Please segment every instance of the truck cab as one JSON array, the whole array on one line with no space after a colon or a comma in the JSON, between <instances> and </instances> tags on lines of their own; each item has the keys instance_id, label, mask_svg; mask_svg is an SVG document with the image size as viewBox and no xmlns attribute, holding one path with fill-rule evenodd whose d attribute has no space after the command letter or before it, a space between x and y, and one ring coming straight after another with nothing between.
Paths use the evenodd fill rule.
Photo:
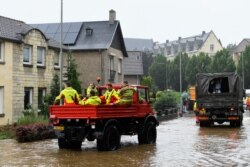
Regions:
<instances>
[{"instance_id":1,"label":"truck cab","mask_svg":"<svg viewBox=\"0 0 250 167\"><path fill-rule=\"evenodd\" d=\"M50 106L50 118L53 123L58 139L59 148L80 148L84 139L91 141L97 140L97 149L101 151L111 151L119 148L121 135L138 135L138 140L139 144L148 144L156 142L157 134L156 128L159 124L156 118L156 113L153 111L149 102L149 98L148 87L140 85L131 85L130 88L134 89L134 91L131 104L121 105L117 104L113 105L103 104L96 106L87 105L85 106L80 105L68 106L62 106L56 105ZM102 96L106 90L106 86L99 86L98 88L99 96ZM112 85L116 90L120 89L122 85Z\"/></svg>"}]
</instances>

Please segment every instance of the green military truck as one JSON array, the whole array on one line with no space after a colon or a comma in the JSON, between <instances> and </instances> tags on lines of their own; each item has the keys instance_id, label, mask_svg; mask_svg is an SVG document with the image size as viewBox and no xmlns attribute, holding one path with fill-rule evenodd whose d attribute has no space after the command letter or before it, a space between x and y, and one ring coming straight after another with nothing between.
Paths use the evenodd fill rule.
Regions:
<instances>
[{"instance_id":1,"label":"green military truck","mask_svg":"<svg viewBox=\"0 0 250 167\"><path fill-rule=\"evenodd\" d=\"M196 75L196 80L197 114L200 123L200 127L209 126L214 125L215 121L216 123L221 124L225 122L229 122L230 126L234 126L239 127L242 125L243 115L244 110L243 109L243 91L241 78L235 73L200 73Z\"/></svg>"}]
</instances>

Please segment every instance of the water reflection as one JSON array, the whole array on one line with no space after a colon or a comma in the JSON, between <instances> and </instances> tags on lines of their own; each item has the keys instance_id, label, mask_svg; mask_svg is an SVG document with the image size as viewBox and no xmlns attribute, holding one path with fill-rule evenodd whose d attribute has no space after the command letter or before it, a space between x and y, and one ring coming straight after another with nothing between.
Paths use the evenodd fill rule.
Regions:
<instances>
[{"instance_id":1,"label":"water reflection","mask_svg":"<svg viewBox=\"0 0 250 167\"><path fill-rule=\"evenodd\" d=\"M194 146L197 153L200 153L199 157L201 158L197 159L196 165L215 166L235 166L244 165L242 166L248 165L249 160L245 161L242 157L238 157L240 156L242 151L246 149L246 147L245 143L247 139L246 126L244 126L241 128L232 128L227 125L216 125L218 126L207 128L200 128L198 135L198 139ZM247 148L247 149L249 153L249 148ZM249 156L247 155L241 155L244 156Z\"/></svg>"},{"instance_id":2,"label":"water reflection","mask_svg":"<svg viewBox=\"0 0 250 167\"><path fill-rule=\"evenodd\" d=\"M4 140L0 141L0 147L1 151L0 156L0 166L72 166L83 166L108 167L113 166L146 167L151 166L155 167L198 166L250 166L250 144L249 140L250 132L250 117L246 116L243 121L244 125L240 128L231 128L227 126L219 126L208 128L201 128L195 124L195 121L193 117L184 117L174 120L162 122L158 128L158 137L156 145L138 145L137 136L132 137L128 136L122 137L121 146L119 150L111 152L99 152L96 148L96 142L91 142L85 141L82 146L81 150L59 150L57 144L57 140L48 140L44 141L20 144L13 140Z\"/></svg>"},{"instance_id":3,"label":"water reflection","mask_svg":"<svg viewBox=\"0 0 250 167\"><path fill-rule=\"evenodd\" d=\"M48 140L40 142L26 143L20 144L13 140L7 140L0 142L0 148L5 151L0 154L0 166L20 166L24 165L37 166L77 166L103 166L101 167L110 166L136 166L134 167L143 166L151 166L150 156L155 156L155 151L156 145L138 145L137 138L131 137L125 137L122 141L121 149L111 152L98 152L96 148L95 142L84 142L81 150L59 150L57 146L57 140Z\"/></svg>"}]
</instances>

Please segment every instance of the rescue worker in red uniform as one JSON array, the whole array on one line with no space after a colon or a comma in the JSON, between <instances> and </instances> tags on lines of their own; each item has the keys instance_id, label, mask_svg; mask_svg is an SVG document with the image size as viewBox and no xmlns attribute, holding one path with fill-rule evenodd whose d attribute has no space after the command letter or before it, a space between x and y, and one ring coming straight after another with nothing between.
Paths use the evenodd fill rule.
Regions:
<instances>
[{"instance_id":1,"label":"rescue worker in red uniform","mask_svg":"<svg viewBox=\"0 0 250 167\"><path fill-rule=\"evenodd\" d=\"M54 104L56 104L58 100L63 99L64 105L73 105L78 104L78 102L80 99L78 92L74 89L72 88L70 82L65 82L64 85L65 88L60 93L55 99Z\"/></svg>"}]
</instances>

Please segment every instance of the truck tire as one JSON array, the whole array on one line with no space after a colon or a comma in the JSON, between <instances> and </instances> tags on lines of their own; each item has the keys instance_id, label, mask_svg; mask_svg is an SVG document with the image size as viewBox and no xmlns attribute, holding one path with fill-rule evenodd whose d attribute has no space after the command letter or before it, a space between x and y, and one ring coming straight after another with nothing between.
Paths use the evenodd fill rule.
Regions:
<instances>
[{"instance_id":1,"label":"truck tire","mask_svg":"<svg viewBox=\"0 0 250 167\"><path fill-rule=\"evenodd\" d=\"M60 149L68 148L68 142L67 144L64 138L58 138L58 145Z\"/></svg>"},{"instance_id":2,"label":"truck tire","mask_svg":"<svg viewBox=\"0 0 250 167\"><path fill-rule=\"evenodd\" d=\"M115 125L111 125L107 127L104 131L103 137L99 139L97 139L97 149L100 151L112 151L117 150L120 146L120 142L121 136L119 132L119 131Z\"/></svg>"},{"instance_id":3,"label":"truck tire","mask_svg":"<svg viewBox=\"0 0 250 167\"><path fill-rule=\"evenodd\" d=\"M70 148L75 149L80 149L81 147L82 142L80 141L76 141L68 142L64 139L66 138L58 138L58 145L60 149Z\"/></svg>"},{"instance_id":4,"label":"truck tire","mask_svg":"<svg viewBox=\"0 0 250 167\"><path fill-rule=\"evenodd\" d=\"M235 121L230 121L230 126L233 127L241 127L242 125L243 120L243 116L241 116L243 115L239 116L239 120Z\"/></svg>"},{"instance_id":5,"label":"truck tire","mask_svg":"<svg viewBox=\"0 0 250 167\"><path fill-rule=\"evenodd\" d=\"M200 121L200 127L209 127L210 126L210 122L208 121Z\"/></svg>"},{"instance_id":6,"label":"truck tire","mask_svg":"<svg viewBox=\"0 0 250 167\"><path fill-rule=\"evenodd\" d=\"M88 141L94 141L96 139L94 135L92 134L90 134L86 137Z\"/></svg>"},{"instance_id":7,"label":"truck tire","mask_svg":"<svg viewBox=\"0 0 250 167\"><path fill-rule=\"evenodd\" d=\"M76 149L80 149L82 144L82 142L80 141L74 141L69 143L69 148Z\"/></svg>"},{"instance_id":8,"label":"truck tire","mask_svg":"<svg viewBox=\"0 0 250 167\"><path fill-rule=\"evenodd\" d=\"M138 140L139 144L152 144L156 142L157 135L156 124L152 121L148 121L150 122L147 122L142 133L143 134L138 134Z\"/></svg>"}]
</instances>

